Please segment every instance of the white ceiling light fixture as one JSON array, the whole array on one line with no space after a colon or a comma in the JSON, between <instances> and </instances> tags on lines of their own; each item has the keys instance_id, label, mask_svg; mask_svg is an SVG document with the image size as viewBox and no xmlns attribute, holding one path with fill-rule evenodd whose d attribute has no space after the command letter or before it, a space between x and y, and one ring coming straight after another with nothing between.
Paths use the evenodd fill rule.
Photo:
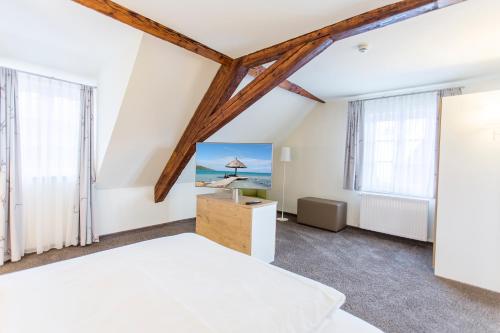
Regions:
<instances>
[{"instance_id":1,"label":"white ceiling light fixture","mask_svg":"<svg viewBox=\"0 0 500 333\"><path fill-rule=\"evenodd\" d=\"M369 48L367 43L362 43L357 46L359 52L361 53L365 53L369 50L367 49Z\"/></svg>"}]
</instances>

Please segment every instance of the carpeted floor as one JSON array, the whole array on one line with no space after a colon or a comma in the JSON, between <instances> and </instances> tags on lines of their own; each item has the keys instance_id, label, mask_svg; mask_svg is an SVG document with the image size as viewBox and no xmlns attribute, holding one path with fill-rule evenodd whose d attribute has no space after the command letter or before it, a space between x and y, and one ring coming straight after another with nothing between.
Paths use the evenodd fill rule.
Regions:
<instances>
[{"instance_id":1,"label":"carpeted floor","mask_svg":"<svg viewBox=\"0 0 500 333\"><path fill-rule=\"evenodd\" d=\"M343 309L373 324L386 332L500 332L500 295L490 292L437 278L433 274L431 265L432 247L428 244L370 232L354 228L348 228L337 234L293 223L294 217L290 216L291 222L277 224L277 248L275 265L329 285L346 294L347 300ZM41 255L29 255L17 263L9 263L0 268L0 274L28 268L153 238L194 231L194 220L186 220L159 226L102 237L100 243L83 248L73 247L60 250L53 250Z\"/></svg>"}]
</instances>

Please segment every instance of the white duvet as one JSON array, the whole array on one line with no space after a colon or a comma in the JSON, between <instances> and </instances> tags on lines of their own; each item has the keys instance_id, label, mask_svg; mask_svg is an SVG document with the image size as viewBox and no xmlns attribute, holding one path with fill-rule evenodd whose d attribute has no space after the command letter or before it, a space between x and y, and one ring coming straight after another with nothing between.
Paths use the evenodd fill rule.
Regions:
<instances>
[{"instance_id":1,"label":"white duvet","mask_svg":"<svg viewBox=\"0 0 500 333\"><path fill-rule=\"evenodd\" d=\"M49 332L216 332L250 332L316 332L323 324L344 302L345 296L334 289L285 271L248 256L227 249L195 234L184 234L139 243L0 277L0 329L2 333Z\"/></svg>"}]
</instances>

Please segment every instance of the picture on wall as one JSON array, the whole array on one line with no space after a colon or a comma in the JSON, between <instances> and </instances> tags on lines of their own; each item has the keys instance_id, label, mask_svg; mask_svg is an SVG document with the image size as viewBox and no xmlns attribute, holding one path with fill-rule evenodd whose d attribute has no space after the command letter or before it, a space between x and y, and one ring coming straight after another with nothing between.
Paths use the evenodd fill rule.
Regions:
<instances>
[{"instance_id":1,"label":"picture on wall","mask_svg":"<svg viewBox=\"0 0 500 333\"><path fill-rule=\"evenodd\" d=\"M234 189L238 188L261 189L267 189L271 188L272 178L272 158L273 148L272 144L264 143L198 143L196 146L196 174L195 179L197 187L227 188Z\"/></svg>"}]
</instances>

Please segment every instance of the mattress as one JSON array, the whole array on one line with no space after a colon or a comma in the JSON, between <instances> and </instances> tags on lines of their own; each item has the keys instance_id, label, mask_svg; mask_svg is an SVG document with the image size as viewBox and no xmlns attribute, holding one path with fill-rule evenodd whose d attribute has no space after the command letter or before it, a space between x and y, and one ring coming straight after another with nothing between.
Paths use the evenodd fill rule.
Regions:
<instances>
[{"instance_id":1,"label":"mattress","mask_svg":"<svg viewBox=\"0 0 500 333\"><path fill-rule=\"evenodd\" d=\"M3 333L46 332L180 332L321 332L380 332L373 327L339 309L346 297L334 289L226 248L195 234L182 234L143 242L28 270L0 276L0 326Z\"/></svg>"},{"instance_id":2,"label":"mattress","mask_svg":"<svg viewBox=\"0 0 500 333\"><path fill-rule=\"evenodd\" d=\"M333 313L325 319L320 327L315 333L382 333L382 331L370 324L357 317L354 316L340 309Z\"/></svg>"}]
</instances>

